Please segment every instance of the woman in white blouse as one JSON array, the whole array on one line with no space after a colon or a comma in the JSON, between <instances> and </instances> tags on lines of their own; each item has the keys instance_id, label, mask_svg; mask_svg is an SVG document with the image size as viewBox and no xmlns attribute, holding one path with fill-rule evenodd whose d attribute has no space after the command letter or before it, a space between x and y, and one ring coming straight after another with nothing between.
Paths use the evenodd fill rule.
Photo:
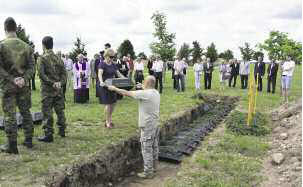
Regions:
<instances>
[{"instance_id":1,"label":"woman in white blouse","mask_svg":"<svg viewBox=\"0 0 303 187\"><path fill-rule=\"evenodd\" d=\"M138 83L141 83L141 85L144 79L144 73L143 75L144 70L144 66L143 59L139 58L141 59L138 59L134 64L134 68L135 74L134 76L136 85Z\"/></svg>"}]
</instances>

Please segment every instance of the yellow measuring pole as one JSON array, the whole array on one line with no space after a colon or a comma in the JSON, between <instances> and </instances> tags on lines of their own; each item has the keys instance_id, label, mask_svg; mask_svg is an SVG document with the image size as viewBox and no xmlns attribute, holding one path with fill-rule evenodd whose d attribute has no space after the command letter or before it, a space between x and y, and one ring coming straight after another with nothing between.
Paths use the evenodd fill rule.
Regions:
<instances>
[{"instance_id":1,"label":"yellow measuring pole","mask_svg":"<svg viewBox=\"0 0 303 187\"><path fill-rule=\"evenodd\" d=\"M250 125L252 120L254 111L255 103L254 104L255 100L255 82L252 74L250 74L249 84L248 99L249 103L248 110L247 125Z\"/></svg>"}]
</instances>

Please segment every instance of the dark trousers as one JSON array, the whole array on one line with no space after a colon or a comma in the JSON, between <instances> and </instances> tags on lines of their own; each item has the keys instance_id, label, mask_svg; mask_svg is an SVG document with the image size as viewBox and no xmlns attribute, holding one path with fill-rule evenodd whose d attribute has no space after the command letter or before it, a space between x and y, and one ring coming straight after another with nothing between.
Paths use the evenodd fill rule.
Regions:
<instances>
[{"instance_id":1,"label":"dark trousers","mask_svg":"<svg viewBox=\"0 0 303 187\"><path fill-rule=\"evenodd\" d=\"M211 83L212 77L212 73L204 73L204 81L205 89L211 89Z\"/></svg>"},{"instance_id":2,"label":"dark trousers","mask_svg":"<svg viewBox=\"0 0 303 187\"><path fill-rule=\"evenodd\" d=\"M177 80L177 75L173 75L173 87L174 89L178 89Z\"/></svg>"},{"instance_id":3,"label":"dark trousers","mask_svg":"<svg viewBox=\"0 0 303 187\"><path fill-rule=\"evenodd\" d=\"M158 89L158 83L160 85L160 89L159 92L162 93L163 86L162 77L162 72L154 72L154 75L156 79L155 89Z\"/></svg>"},{"instance_id":4,"label":"dark trousers","mask_svg":"<svg viewBox=\"0 0 303 187\"><path fill-rule=\"evenodd\" d=\"M236 85L237 77L239 75L235 74L231 74L230 78L229 79L229 87L231 87L231 83L233 79L233 87L237 86Z\"/></svg>"},{"instance_id":5,"label":"dark trousers","mask_svg":"<svg viewBox=\"0 0 303 187\"><path fill-rule=\"evenodd\" d=\"M270 76L268 77L267 92L271 92L272 90L272 93L275 93L276 81L276 76Z\"/></svg>"},{"instance_id":6,"label":"dark trousers","mask_svg":"<svg viewBox=\"0 0 303 187\"><path fill-rule=\"evenodd\" d=\"M66 88L66 84L64 84L63 86L62 84L63 94L63 96L65 100Z\"/></svg>"},{"instance_id":7,"label":"dark trousers","mask_svg":"<svg viewBox=\"0 0 303 187\"><path fill-rule=\"evenodd\" d=\"M35 81L35 73L30 81L29 86L31 90L36 90Z\"/></svg>"},{"instance_id":8,"label":"dark trousers","mask_svg":"<svg viewBox=\"0 0 303 187\"><path fill-rule=\"evenodd\" d=\"M149 75L153 75L154 73L150 68L148 71Z\"/></svg>"},{"instance_id":9,"label":"dark trousers","mask_svg":"<svg viewBox=\"0 0 303 187\"><path fill-rule=\"evenodd\" d=\"M248 85L248 75L240 75L241 83L241 89L247 89Z\"/></svg>"},{"instance_id":10,"label":"dark trousers","mask_svg":"<svg viewBox=\"0 0 303 187\"><path fill-rule=\"evenodd\" d=\"M262 78L259 74L258 77L257 76L256 74L255 76L255 81L257 84L257 78L258 78L258 88L257 89L258 91L262 91L263 86L262 85Z\"/></svg>"},{"instance_id":11,"label":"dark trousers","mask_svg":"<svg viewBox=\"0 0 303 187\"><path fill-rule=\"evenodd\" d=\"M141 83L141 85L144 79L143 72L143 71L136 70L135 74L134 78L135 76L135 82L137 83Z\"/></svg>"},{"instance_id":12,"label":"dark trousers","mask_svg":"<svg viewBox=\"0 0 303 187\"><path fill-rule=\"evenodd\" d=\"M179 92L182 90L183 93L185 91L185 87L184 76L183 74L178 74L180 75L176 75L175 77L177 89L178 93Z\"/></svg>"},{"instance_id":13,"label":"dark trousers","mask_svg":"<svg viewBox=\"0 0 303 187\"><path fill-rule=\"evenodd\" d=\"M175 70L173 68L172 70L172 74L173 84L173 88L175 89L179 88L177 87L177 83L176 79L177 79L175 74Z\"/></svg>"}]
</instances>

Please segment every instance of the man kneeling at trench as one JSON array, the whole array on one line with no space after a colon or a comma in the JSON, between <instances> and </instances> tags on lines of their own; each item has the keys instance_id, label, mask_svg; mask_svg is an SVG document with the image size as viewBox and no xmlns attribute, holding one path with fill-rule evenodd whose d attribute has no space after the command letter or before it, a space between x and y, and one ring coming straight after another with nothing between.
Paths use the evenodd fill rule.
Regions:
<instances>
[{"instance_id":1,"label":"man kneeling at trench","mask_svg":"<svg viewBox=\"0 0 303 187\"><path fill-rule=\"evenodd\" d=\"M155 84L156 80L153 76L149 76L144 80L143 90L132 91L128 91L121 89L119 89L114 86L108 86L108 90L114 91L125 96L131 97L139 101L139 120L138 124L141 131L141 136L140 140L141 144L142 154L144 162L144 172L138 173L138 177L143 178L154 178L154 173L158 164L158 156L159 150L158 146L159 140L159 126L158 128L159 120L160 96L158 92L155 88Z\"/></svg>"}]
</instances>

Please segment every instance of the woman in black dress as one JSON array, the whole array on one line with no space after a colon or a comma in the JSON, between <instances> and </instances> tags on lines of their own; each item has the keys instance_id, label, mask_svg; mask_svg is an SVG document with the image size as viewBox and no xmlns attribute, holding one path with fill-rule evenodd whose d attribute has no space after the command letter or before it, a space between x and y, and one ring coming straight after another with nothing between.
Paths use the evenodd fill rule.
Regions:
<instances>
[{"instance_id":1,"label":"woman in black dress","mask_svg":"<svg viewBox=\"0 0 303 187\"><path fill-rule=\"evenodd\" d=\"M99 67L98 75L100 83L100 95L99 100L100 98L100 104L104 104L105 106L105 115L106 113L105 119L106 117L105 127L110 128L114 126L112 122L112 115L114 108L114 106L117 100L117 94L107 89L104 82L106 79L115 78L116 74L119 77L125 78L118 70L116 65L113 62L113 61L115 57L115 52L111 49L107 49L104 55L104 59L105 57L104 63L101 63Z\"/></svg>"}]
</instances>

